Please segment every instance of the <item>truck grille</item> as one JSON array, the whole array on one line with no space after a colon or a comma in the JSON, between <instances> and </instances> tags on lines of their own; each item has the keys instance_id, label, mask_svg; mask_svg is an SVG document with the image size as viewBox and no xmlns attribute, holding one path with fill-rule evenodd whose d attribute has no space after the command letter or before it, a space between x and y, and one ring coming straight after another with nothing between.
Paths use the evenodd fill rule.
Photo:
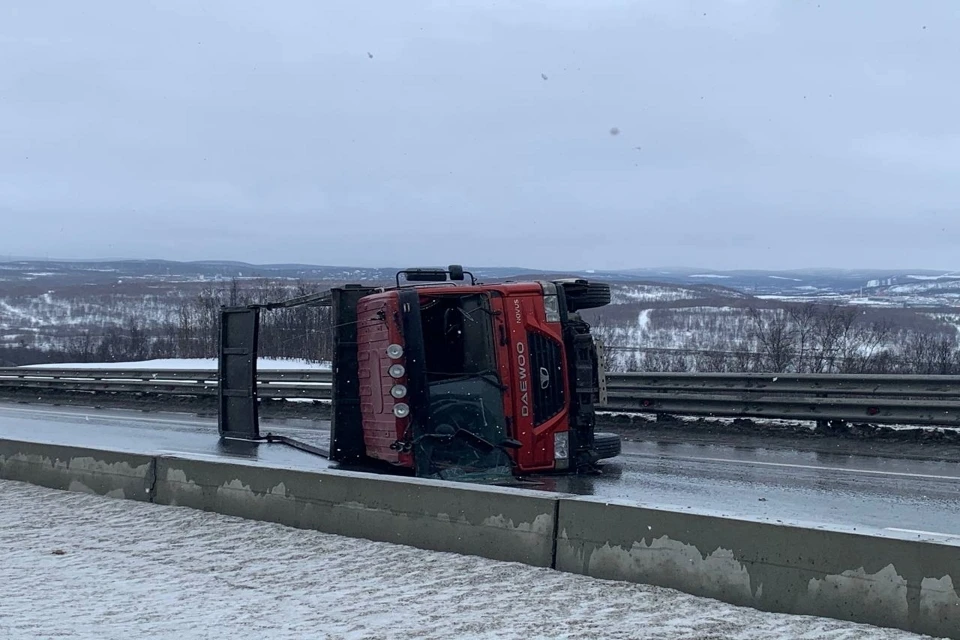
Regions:
<instances>
[{"instance_id":1,"label":"truck grille","mask_svg":"<svg viewBox=\"0 0 960 640\"><path fill-rule=\"evenodd\" d=\"M531 394L533 398L533 410L534 422L537 426L560 413L564 406L564 375L561 344L539 332L528 332L527 336L531 374Z\"/></svg>"}]
</instances>

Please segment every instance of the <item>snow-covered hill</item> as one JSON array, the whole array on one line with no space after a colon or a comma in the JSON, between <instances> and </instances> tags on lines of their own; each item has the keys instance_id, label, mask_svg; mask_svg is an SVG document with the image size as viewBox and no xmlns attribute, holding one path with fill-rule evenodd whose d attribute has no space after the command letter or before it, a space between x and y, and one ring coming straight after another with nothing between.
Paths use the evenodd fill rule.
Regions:
<instances>
[{"instance_id":1,"label":"snow-covered hill","mask_svg":"<svg viewBox=\"0 0 960 640\"><path fill-rule=\"evenodd\" d=\"M0 346L64 350L64 356L83 353L85 359L104 360L103 353L122 360L124 336L163 336L164 350L138 351L136 357L154 357L210 355L218 304L228 303L232 292L258 291L259 300L275 300L348 282L391 283L395 269L336 267L308 265L255 265L232 262L105 261L95 262L17 261L0 263ZM478 277L488 281L523 278L536 279L575 276L607 280L612 286L612 305L584 314L608 343L624 350L715 351L731 352L757 349L748 310L755 307L767 313L809 302L862 309L857 321L865 325L882 324L891 327L885 340L891 345L915 333L955 336L960 325L960 274L911 270L902 272L814 270L800 271L738 271L716 272L700 269L675 269L554 273L522 269L471 268ZM119 345L120 353L96 348L103 337ZM201 342L206 346L182 353L183 347ZM7 366L12 362L9 351L0 358Z\"/></svg>"}]
</instances>

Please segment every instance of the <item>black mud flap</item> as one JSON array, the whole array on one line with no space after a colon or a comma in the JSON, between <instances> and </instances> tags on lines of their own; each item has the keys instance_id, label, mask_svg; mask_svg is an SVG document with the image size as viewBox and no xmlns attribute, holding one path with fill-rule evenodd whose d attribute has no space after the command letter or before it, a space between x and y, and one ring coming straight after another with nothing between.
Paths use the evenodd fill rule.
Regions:
<instances>
[{"instance_id":1,"label":"black mud flap","mask_svg":"<svg viewBox=\"0 0 960 640\"><path fill-rule=\"evenodd\" d=\"M257 382L257 361L259 318L259 308L221 308L219 367L219 392L218 428L221 438L260 440L258 413Z\"/></svg>"}]
</instances>

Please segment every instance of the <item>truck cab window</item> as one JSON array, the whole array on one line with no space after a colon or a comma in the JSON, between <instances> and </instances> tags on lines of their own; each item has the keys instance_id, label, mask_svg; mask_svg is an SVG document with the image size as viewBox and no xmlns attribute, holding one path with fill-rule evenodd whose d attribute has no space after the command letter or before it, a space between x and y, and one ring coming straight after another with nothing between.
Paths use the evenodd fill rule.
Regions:
<instances>
[{"instance_id":1,"label":"truck cab window","mask_svg":"<svg viewBox=\"0 0 960 640\"><path fill-rule=\"evenodd\" d=\"M422 302L421 308L428 381L432 383L471 374L495 373L496 367L492 349L493 327L486 296L479 294L437 296Z\"/></svg>"}]
</instances>

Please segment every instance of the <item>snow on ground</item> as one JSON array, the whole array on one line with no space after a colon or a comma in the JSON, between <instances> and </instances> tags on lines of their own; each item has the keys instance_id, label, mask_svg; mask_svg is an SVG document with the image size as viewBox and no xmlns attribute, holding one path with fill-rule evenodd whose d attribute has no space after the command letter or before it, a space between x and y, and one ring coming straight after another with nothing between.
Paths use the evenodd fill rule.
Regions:
<instances>
[{"instance_id":1,"label":"snow on ground","mask_svg":"<svg viewBox=\"0 0 960 640\"><path fill-rule=\"evenodd\" d=\"M937 313L935 314L927 314L928 316L937 321L952 327L954 329L960 334L960 314L950 313Z\"/></svg>"},{"instance_id":2,"label":"snow on ground","mask_svg":"<svg viewBox=\"0 0 960 640\"><path fill-rule=\"evenodd\" d=\"M51 490L0 479L0 552L3 558L3 578L0 582L0 637L21 639L57 637L84 640L119 638L265 638L541 638L765 638L894 639L921 637L912 634L820 618L764 613L656 587L586 578L539 568L330 535L181 508L154 505Z\"/></svg>"},{"instance_id":3,"label":"snow on ground","mask_svg":"<svg viewBox=\"0 0 960 640\"><path fill-rule=\"evenodd\" d=\"M648 331L650 322L650 318L651 310L645 309L640 312L638 316L637 325L637 331L639 332L639 336L642 340L643 335Z\"/></svg>"},{"instance_id":4,"label":"snow on ground","mask_svg":"<svg viewBox=\"0 0 960 640\"><path fill-rule=\"evenodd\" d=\"M704 292L691 289L680 286L660 285L649 285L639 284L637 285L616 285L612 287L612 303L617 304L628 304L634 302L667 302L693 299L704 297Z\"/></svg>"},{"instance_id":5,"label":"snow on ground","mask_svg":"<svg viewBox=\"0 0 960 640\"><path fill-rule=\"evenodd\" d=\"M934 281L946 278L956 277L955 275L949 274L942 275L933 276L927 275L906 275L905 277L909 279L925 281Z\"/></svg>"},{"instance_id":6,"label":"snow on ground","mask_svg":"<svg viewBox=\"0 0 960 640\"><path fill-rule=\"evenodd\" d=\"M729 417L688 415L682 416L673 415L672 419L682 422L697 422L702 420L720 425L730 425L736 421L745 419L750 420L756 424L769 427L794 427L807 429L813 432L817 427L817 422L813 420L800 420L765 418L748 416ZM925 431L957 432L958 428L923 425L901 424L880 424L872 423L876 426L898 431L918 430ZM604 415L643 420L655 423L658 419L658 415L654 413L611 411L601 411L600 414Z\"/></svg>"},{"instance_id":7,"label":"snow on ground","mask_svg":"<svg viewBox=\"0 0 960 640\"><path fill-rule=\"evenodd\" d=\"M29 365L29 368L82 369L86 368L99 369L161 370L170 369L202 370L200 371L214 370L218 369L218 361L214 357L205 359L160 359L132 362L90 363L62 363L35 365ZM330 370L330 363L320 363L297 359L258 358L257 366L259 370L292 370L313 369Z\"/></svg>"}]
</instances>

